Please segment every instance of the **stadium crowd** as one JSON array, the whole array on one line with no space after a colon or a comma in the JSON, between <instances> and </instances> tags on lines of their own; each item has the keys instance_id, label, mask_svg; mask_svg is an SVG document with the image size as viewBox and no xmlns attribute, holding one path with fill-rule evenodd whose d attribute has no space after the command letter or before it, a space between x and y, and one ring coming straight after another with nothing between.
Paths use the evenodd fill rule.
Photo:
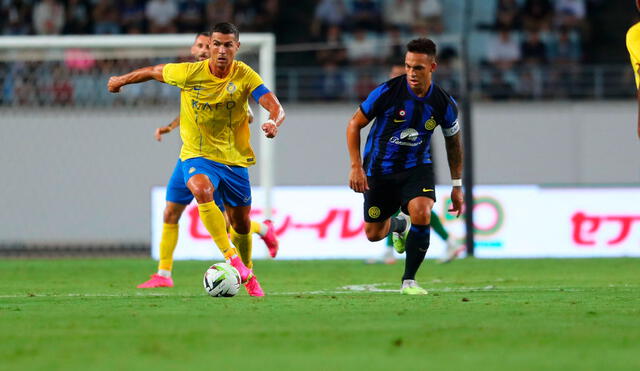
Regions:
<instances>
[{"instance_id":1,"label":"stadium crowd","mask_svg":"<svg viewBox=\"0 0 640 371\"><path fill-rule=\"evenodd\" d=\"M301 99L339 100L361 98L384 78L390 65L401 63L401 51L408 40L417 36L429 36L437 42L439 49L439 68L437 76L444 88L456 95L459 89L459 41L449 41L461 31L452 16L459 16L461 0L306 0L292 2L274 0L0 0L0 31L2 35L124 34L196 33L219 21L232 21L244 32L274 32L279 47L289 46L289 51L278 54L279 74L278 84L289 83L296 86ZM471 48L474 55L474 89L482 98L496 100L518 98L572 98L580 95L585 84L583 62L588 59L589 41L593 33L589 10L603 0L483 0L481 5L473 0L474 9L493 12L487 17L474 21ZM92 70L65 80L65 76L78 75L67 66L54 63L50 70L62 83L48 89L51 102L63 102L84 97L74 81L90 75L104 75L114 68L113 63L98 62ZM0 80L11 70L32 71L46 66L0 66ZM307 68L309 74L294 81L286 71L302 67Z\"/></svg>"}]
</instances>

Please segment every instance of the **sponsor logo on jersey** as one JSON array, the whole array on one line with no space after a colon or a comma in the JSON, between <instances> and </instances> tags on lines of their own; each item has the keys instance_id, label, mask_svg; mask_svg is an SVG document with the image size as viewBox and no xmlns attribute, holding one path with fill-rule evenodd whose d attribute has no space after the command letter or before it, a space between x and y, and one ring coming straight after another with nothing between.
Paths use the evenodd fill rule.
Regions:
<instances>
[{"instance_id":1,"label":"sponsor logo on jersey","mask_svg":"<svg viewBox=\"0 0 640 371\"><path fill-rule=\"evenodd\" d=\"M400 137L392 136L389 140L389 142L399 145L406 146L417 146L423 142L419 139L419 135L418 131L412 128L409 128L404 130L400 133Z\"/></svg>"},{"instance_id":2,"label":"sponsor logo on jersey","mask_svg":"<svg viewBox=\"0 0 640 371\"><path fill-rule=\"evenodd\" d=\"M212 104L206 102L202 102L192 99L192 108L197 111L211 111L215 110L222 109L232 110L237 104L233 101L219 102Z\"/></svg>"}]
</instances>

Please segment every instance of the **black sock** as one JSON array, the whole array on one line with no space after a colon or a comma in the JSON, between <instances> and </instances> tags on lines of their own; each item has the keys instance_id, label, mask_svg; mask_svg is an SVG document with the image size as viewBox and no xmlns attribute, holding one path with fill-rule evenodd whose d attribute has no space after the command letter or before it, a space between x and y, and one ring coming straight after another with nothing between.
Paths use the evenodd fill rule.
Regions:
<instances>
[{"instance_id":1,"label":"black sock","mask_svg":"<svg viewBox=\"0 0 640 371\"><path fill-rule=\"evenodd\" d=\"M391 219L390 217L390 226L389 233L396 232L401 232L405 230L407 221L405 219L396 217L392 217Z\"/></svg>"},{"instance_id":2,"label":"black sock","mask_svg":"<svg viewBox=\"0 0 640 371\"><path fill-rule=\"evenodd\" d=\"M402 280L414 280L416 273L425 257L430 241L430 225L417 225L413 224L410 228L405 245L406 258L405 263L405 270Z\"/></svg>"}]
</instances>

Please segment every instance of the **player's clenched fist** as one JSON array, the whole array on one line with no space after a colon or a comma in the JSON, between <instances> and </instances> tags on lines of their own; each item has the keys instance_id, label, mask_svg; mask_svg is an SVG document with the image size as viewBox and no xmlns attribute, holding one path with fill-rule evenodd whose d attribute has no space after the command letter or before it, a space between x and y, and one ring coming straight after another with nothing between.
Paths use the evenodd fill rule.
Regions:
<instances>
[{"instance_id":1,"label":"player's clenched fist","mask_svg":"<svg viewBox=\"0 0 640 371\"><path fill-rule=\"evenodd\" d=\"M265 134L267 138L274 138L277 134L278 130L277 126L273 120L268 120L268 121L264 123L261 127Z\"/></svg>"},{"instance_id":2,"label":"player's clenched fist","mask_svg":"<svg viewBox=\"0 0 640 371\"><path fill-rule=\"evenodd\" d=\"M121 87L123 85L119 76L111 76L108 82L108 88L109 92L115 93L119 92Z\"/></svg>"},{"instance_id":3,"label":"player's clenched fist","mask_svg":"<svg viewBox=\"0 0 640 371\"><path fill-rule=\"evenodd\" d=\"M349 179L349 185L352 190L359 193L363 193L369 189L366 175L362 167L355 167L350 170Z\"/></svg>"}]
</instances>

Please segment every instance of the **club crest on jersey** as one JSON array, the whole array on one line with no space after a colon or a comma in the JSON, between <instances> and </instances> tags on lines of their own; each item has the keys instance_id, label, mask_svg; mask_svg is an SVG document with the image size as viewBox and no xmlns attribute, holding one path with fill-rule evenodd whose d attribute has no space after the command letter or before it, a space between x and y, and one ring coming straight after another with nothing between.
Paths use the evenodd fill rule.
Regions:
<instances>
[{"instance_id":1,"label":"club crest on jersey","mask_svg":"<svg viewBox=\"0 0 640 371\"><path fill-rule=\"evenodd\" d=\"M434 130L437 125L437 123L433 116L431 116L425 123L424 125L426 130Z\"/></svg>"},{"instance_id":2,"label":"club crest on jersey","mask_svg":"<svg viewBox=\"0 0 640 371\"><path fill-rule=\"evenodd\" d=\"M230 92L228 93L233 94L237 89L236 85L232 82L229 82L229 83L226 88L227 92Z\"/></svg>"}]
</instances>

